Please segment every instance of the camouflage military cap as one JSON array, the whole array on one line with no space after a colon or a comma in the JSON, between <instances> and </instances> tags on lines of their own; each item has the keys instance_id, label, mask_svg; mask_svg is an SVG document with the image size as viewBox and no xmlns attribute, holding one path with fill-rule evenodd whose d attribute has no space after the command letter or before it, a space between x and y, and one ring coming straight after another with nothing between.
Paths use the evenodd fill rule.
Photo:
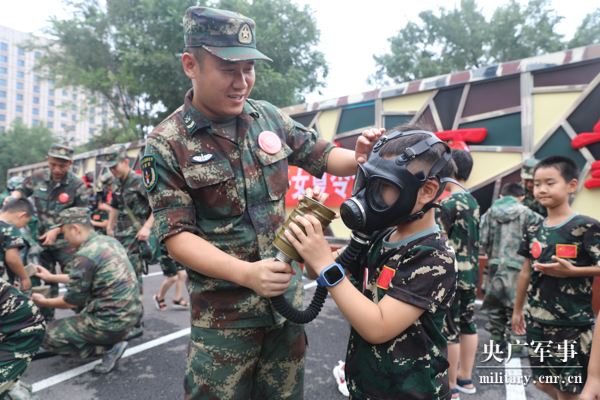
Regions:
<instances>
[{"instance_id":1,"label":"camouflage military cap","mask_svg":"<svg viewBox=\"0 0 600 400\"><path fill-rule=\"evenodd\" d=\"M25 179L23 177L19 176L15 176L8 179L7 184L7 188L12 191L16 189Z\"/></svg>"},{"instance_id":2,"label":"camouflage military cap","mask_svg":"<svg viewBox=\"0 0 600 400\"><path fill-rule=\"evenodd\" d=\"M119 161L127 157L126 151L127 149L125 145L121 144L115 144L109 148L107 153L99 156L98 164L99 163L103 165L110 167L114 167Z\"/></svg>"},{"instance_id":3,"label":"camouflage military cap","mask_svg":"<svg viewBox=\"0 0 600 400\"><path fill-rule=\"evenodd\" d=\"M51 157L63 159L68 161L72 161L73 149L70 147L55 143L53 144L52 144L48 153L48 156L52 156Z\"/></svg>"},{"instance_id":4,"label":"camouflage military cap","mask_svg":"<svg viewBox=\"0 0 600 400\"><path fill-rule=\"evenodd\" d=\"M536 163L537 164L538 160L534 159L528 159L524 161L521 171L521 178L524 179L533 179L533 174Z\"/></svg>"},{"instance_id":5,"label":"camouflage military cap","mask_svg":"<svg viewBox=\"0 0 600 400\"><path fill-rule=\"evenodd\" d=\"M235 12L204 7L189 7L183 18L185 47L202 47L215 56L228 61L236 61L260 59L269 61L273 61L260 52L256 48L255 24L253 20Z\"/></svg>"},{"instance_id":6,"label":"camouflage military cap","mask_svg":"<svg viewBox=\"0 0 600 400\"><path fill-rule=\"evenodd\" d=\"M108 173L106 173L99 177L96 187L96 191L100 191L106 188L110 188L112 184L114 179L112 174Z\"/></svg>"},{"instance_id":7,"label":"camouflage military cap","mask_svg":"<svg viewBox=\"0 0 600 400\"><path fill-rule=\"evenodd\" d=\"M49 229L60 227L66 224L71 224L75 223L80 224L84 224L89 223L90 219L90 211L88 208L80 207L73 207L61 211L58 215L57 223Z\"/></svg>"}]
</instances>

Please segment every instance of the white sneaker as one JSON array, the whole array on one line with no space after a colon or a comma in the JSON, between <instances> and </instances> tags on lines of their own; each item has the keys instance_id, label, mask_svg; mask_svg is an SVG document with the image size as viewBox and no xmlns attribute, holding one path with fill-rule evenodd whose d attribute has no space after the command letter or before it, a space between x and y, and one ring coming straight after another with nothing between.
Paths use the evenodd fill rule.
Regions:
<instances>
[{"instance_id":1,"label":"white sneaker","mask_svg":"<svg viewBox=\"0 0 600 400\"><path fill-rule=\"evenodd\" d=\"M349 393L346 382L345 377L345 363L339 360L339 364L333 368L333 374L335 378L339 390L345 397L349 397Z\"/></svg>"}]
</instances>

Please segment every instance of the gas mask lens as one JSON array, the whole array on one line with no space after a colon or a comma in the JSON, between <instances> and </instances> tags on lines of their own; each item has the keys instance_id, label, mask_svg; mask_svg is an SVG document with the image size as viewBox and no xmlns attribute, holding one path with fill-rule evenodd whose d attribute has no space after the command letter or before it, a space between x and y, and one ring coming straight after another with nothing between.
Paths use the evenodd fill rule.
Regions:
<instances>
[{"instance_id":1,"label":"gas mask lens","mask_svg":"<svg viewBox=\"0 0 600 400\"><path fill-rule=\"evenodd\" d=\"M395 204L400 198L402 194L402 189L395 184L383 178L373 178L370 183L367 193L369 203L374 211L382 212L387 210Z\"/></svg>"}]
</instances>

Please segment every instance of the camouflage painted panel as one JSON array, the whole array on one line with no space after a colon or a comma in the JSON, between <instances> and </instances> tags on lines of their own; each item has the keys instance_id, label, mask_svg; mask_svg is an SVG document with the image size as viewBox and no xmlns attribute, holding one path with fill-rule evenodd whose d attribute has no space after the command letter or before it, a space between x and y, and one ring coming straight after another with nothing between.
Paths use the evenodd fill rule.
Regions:
<instances>
[{"instance_id":1,"label":"camouflage painted panel","mask_svg":"<svg viewBox=\"0 0 600 400\"><path fill-rule=\"evenodd\" d=\"M196 233L223 251L240 259L251 261L273 257L276 251L272 245L276 233L285 220L284 196L287 189L287 157L320 177L325 170L327 154L333 145L319 140L316 132L298 128L289 117L268 103L248 100L237 120L237 143L224 131L216 127L191 105L193 91L187 93L184 106L159 125L148 138L146 153L156 157L157 184L149 193L155 219L155 228L161 240L184 231ZM273 321L269 303L246 288L232 290L235 285L226 281L212 279L196 273L191 273L192 318L197 326L209 327L226 324L230 327L257 326L255 321ZM275 133L282 140L282 147L277 154L269 155L258 146L258 134L267 130ZM295 277L287 295L299 306L302 300L302 288L300 280Z\"/></svg>"},{"instance_id":2,"label":"camouflage painted panel","mask_svg":"<svg viewBox=\"0 0 600 400\"><path fill-rule=\"evenodd\" d=\"M455 252L458 269L458 289L467 290L478 286L479 282L479 232L480 216L479 205L473 196L467 192L461 191L459 192L454 192L439 203L443 206L441 210L436 208L436 217L438 224L442 230L448 237Z\"/></svg>"},{"instance_id":3,"label":"camouflage painted panel","mask_svg":"<svg viewBox=\"0 0 600 400\"><path fill-rule=\"evenodd\" d=\"M89 316L93 325L102 330L117 331L133 326L139 319L141 315L141 305L136 275L123 247L117 240L94 232L83 242L71 264L71 270L64 298L68 303L84 307L82 312Z\"/></svg>"},{"instance_id":4,"label":"camouflage painted panel","mask_svg":"<svg viewBox=\"0 0 600 400\"><path fill-rule=\"evenodd\" d=\"M441 332L446 310L452 301L456 287L456 270L453 251L446 237L439 232L430 234L394 249L387 248L381 245L382 238L377 239L367 255L369 275L369 280L364 295L376 302L387 294L401 301L426 310L422 316L397 337L385 343L374 345L366 341L353 329L351 333L347 356L346 375L351 393L358 398L389 398L393 394L418 399L444 398L450 391L447 370L449 364L446 359L446 341ZM395 270L388 289L382 280L386 267Z\"/></svg>"},{"instance_id":5,"label":"camouflage painted panel","mask_svg":"<svg viewBox=\"0 0 600 400\"><path fill-rule=\"evenodd\" d=\"M592 218L575 214L561 224L551 227L546 227L540 222L530 227L524 237L519 250L519 254L531 259L532 263L554 263L551 257L556 256L564 259L576 266L600 265L600 223ZM528 290L528 310L536 321L546 324L571 326L593 324L594 316L591 305L593 277L556 278L537 272L532 268L530 282Z\"/></svg>"},{"instance_id":6,"label":"camouflage painted panel","mask_svg":"<svg viewBox=\"0 0 600 400\"><path fill-rule=\"evenodd\" d=\"M29 177L17 188L22 194L25 197L33 196L40 224L38 230L38 236L42 235L51 227L58 223L58 215L62 210L74 207L87 207L88 203L88 196L85 182L70 171L68 171L64 179L60 182L56 182L52 180L48 169L44 169L36 172ZM63 247L68 244L62 239L62 235L59 235L59 239L52 248L58 248Z\"/></svg>"},{"instance_id":7,"label":"camouflage painted panel","mask_svg":"<svg viewBox=\"0 0 600 400\"><path fill-rule=\"evenodd\" d=\"M14 248L20 249L25 247L26 243L24 238L18 228L11 224L4 221L0 220L0 278L8 281L7 267L5 259L5 254L7 250Z\"/></svg>"}]
</instances>

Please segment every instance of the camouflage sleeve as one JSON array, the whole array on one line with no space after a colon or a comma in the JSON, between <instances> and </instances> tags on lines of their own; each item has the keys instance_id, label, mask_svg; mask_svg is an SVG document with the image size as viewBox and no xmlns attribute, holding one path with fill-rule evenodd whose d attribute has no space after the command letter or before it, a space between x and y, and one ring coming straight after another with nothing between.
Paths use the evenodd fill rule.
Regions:
<instances>
[{"instance_id":1,"label":"camouflage sleeve","mask_svg":"<svg viewBox=\"0 0 600 400\"><path fill-rule=\"evenodd\" d=\"M22 182L16 189L16 190L20 192L24 198L28 198L29 197L33 194L34 188L34 177L35 176L31 175Z\"/></svg>"},{"instance_id":2,"label":"camouflage sleeve","mask_svg":"<svg viewBox=\"0 0 600 400\"><path fill-rule=\"evenodd\" d=\"M600 266L600 223L594 220L590 227L585 233L583 239L583 244L585 249L596 264L598 266Z\"/></svg>"},{"instance_id":3,"label":"camouflage sleeve","mask_svg":"<svg viewBox=\"0 0 600 400\"><path fill-rule=\"evenodd\" d=\"M186 189L187 185L178 163L167 141L162 136L148 138L144 154L153 156L155 161L156 175L157 182L148 194L151 207L155 218L154 227L156 234L160 241L185 231L198 234L198 229L195 224L196 220L195 208L192 198Z\"/></svg>"},{"instance_id":4,"label":"camouflage sleeve","mask_svg":"<svg viewBox=\"0 0 600 400\"><path fill-rule=\"evenodd\" d=\"M394 276L391 281L387 294L396 299L424 310L431 313L436 312L439 306L446 308L449 296L454 292L456 283L455 259L452 253L441 249L441 246L434 246L421 245L409 250L404 257L404 259L398 267Z\"/></svg>"},{"instance_id":5,"label":"camouflage sleeve","mask_svg":"<svg viewBox=\"0 0 600 400\"><path fill-rule=\"evenodd\" d=\"M81 180L76 183L75 194L75 198L74 200L73 207L87 207L88 205L88 194L86 184Z\"/></svg>"},{"instance_id":6,"label":"camouflage sleeve","mask_svg":"<svg viewBox=\"0 0 600 400\"><path fill-rule=\"evenodd\" d=\"M452 230L452 217L450 211L446 206L444 202L441 204L441 208L435 208L436 216L436 221L442 232L444 234L448 237L450 237Z\"/></svg>"},{"instance_id":7,"label":"camouflage sleeve","mask_svg":"<svg viewBox=\"0 0 600 400\"><path fill-rule=\"evenodd\" d=\"M523 239L519 248L517 252L518 255L531 259L532 257L530 251L530 240L529 233L530 229L534 226L530 226L524 233L523 235Z\"/></svg>"},{"instance_id":8,"label":"camouflage sleeve","mask_svg":"<svg viewBox=\"0 0 600 400\"><path fill-rule=\"evenodd\" d=\"M480 228L480 233L479 237L480 241L480 245L483 250L488 257L491 255L491 244L493 243L492 232L491 227L487 217L487 212L481 217Z\"/></svg>"},{"instance_id":9,"label":"camouflage sleeve","mask_svg":"<svg viewBox=\"0 0 600 400\"><path fill-rule=\"evenodd\" d=\"M321 178L326 171L328 155L335 145L319 138L317 132L311 129L309 130L301 124L295 121L282 111L277 109L278 112L286 129L287 135L287 145L295 152L288 157L290 164L301 168L316 177Z\"/></svg>"},{"instance_id":10,"label":"camouflage sleeve","mask_svg":"<svg viewBox=\"0 0 600 400\"><path fill-rule=\"evenodd\" d=\"M8 249L16 248L20 249L26 246L25 240L23 236L19 230L14 227L9 226L4 233L2 247L3 245L3 251L10 250Z\"/></svg>"},{"instance_id":11,"label":"camouflage sleeve","mask_svg":"<svg viewBox=\"0 0 600 400\"><path fill-rule=\"evenodd\" d=\"M84 306L89 296L90 289L96 269L96 263L87 257L82 255L76 255L74 259L70 263L69 281L66 285L66 292L63 298L67 303L78 306Z\"/></svg>"}]
</instances>

